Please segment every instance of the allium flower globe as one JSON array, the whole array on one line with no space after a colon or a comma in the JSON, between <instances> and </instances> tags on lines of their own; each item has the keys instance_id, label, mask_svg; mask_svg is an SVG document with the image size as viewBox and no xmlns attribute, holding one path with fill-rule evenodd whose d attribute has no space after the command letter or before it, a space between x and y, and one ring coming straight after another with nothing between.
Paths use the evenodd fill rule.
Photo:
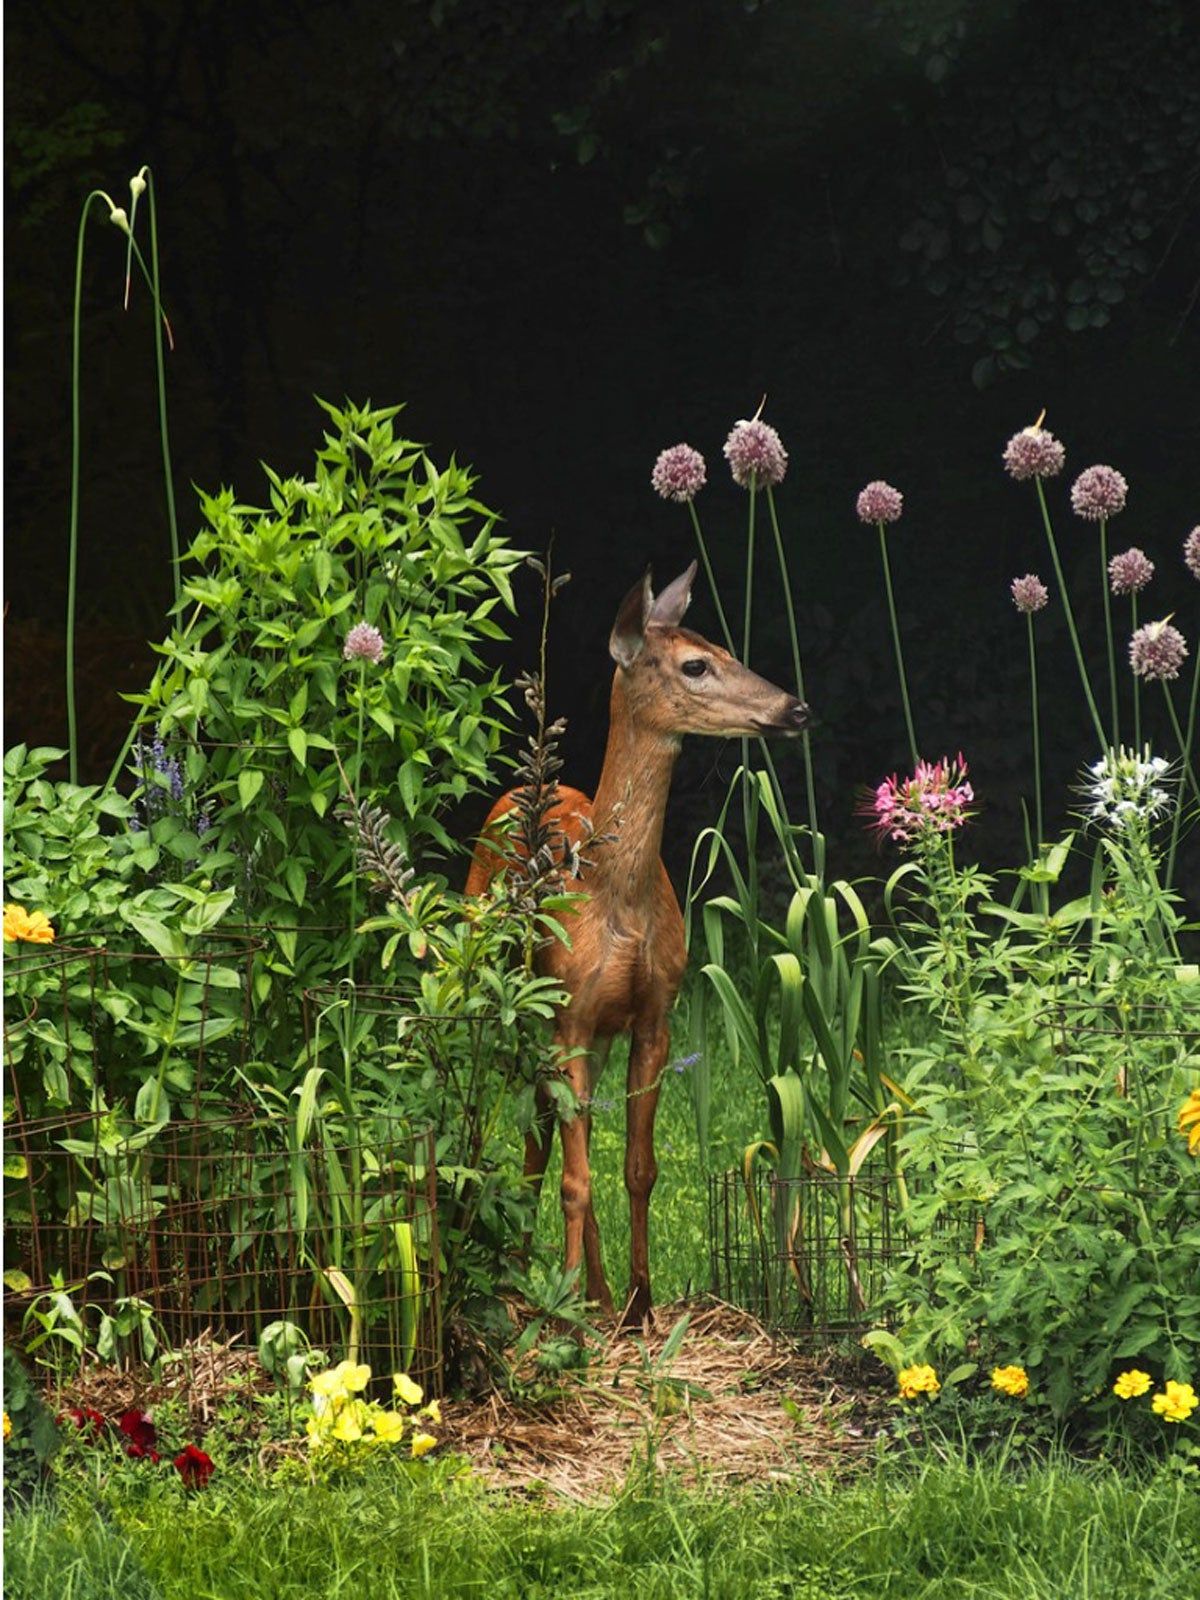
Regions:
<instances>
[{"instance_id":1,"label":"allium flower globe","mask_svg":"<svg viewBox=\"0 0 1200 1600\"><path fill-rule=\"evenodd\" d=\"M343 657L348 660L362 660L376 665L382 660L385 650L383 636L377 628L364 621L355 625L347 634L343 649Z\"/></svg>"},{"instance_id":2,"label":"allium flower globe","mask_svg":"<svg viewBox=\"0 0 1200 1600\"><path fill-rule=\"evenodd\" d=\"M1072 506L1077 515L1086 520L1106 520L1118 514L1125 507L1128 488L1127 481L1120 472L1106 465L1095 465L1084 470L1076 480L1071 489Z\"/></svg>"},{"instance_id":3,"label":"allium flower globe","mask_svg":"<svg viewBox=\"0 0 1200 1600\"><path fill-rule=\"evenodd\" d=\"M1112 594L1116 596L1137 594L1148 585L1155 571L1154 563L1137 546L1112 556L1108 566L1109 582Z\"/></svg>"},{"instance_id":4,"label":"allium flower globe","mask_svg":"<svg viewBox=\"0 0 1200 1600\"><path fill-rule=\"evenodd\" d=\"M778 431L756 417L750 420L740 420L733 427L724 445L724 454L729 464L734 481L741 487L770 488L781 483L786 473L788 458Z\"/></svg>"},{"instance_id":5,"label":"allium flower globe","mask_svg":"<svg viewBox=\"0 0 1200 1600\"><path fill-rule=\"evenodd\" d=\"M1192 529L1185 539L1183 547L1184 560L1195 579L1200 580L1200 524Z\"/></svg>"},{"instance_id":6,"label":"allium flower globe","mask_svg":"<svg viewBox=\"0 0 1200 1600\"><path fill-rule=\"evenodd\" d=\"M1123 747L1109 751L1085 770L1081 789L1088 806L1088 819L1114 831L1120 831L1139 821L1152 822L1171 810L1171 797L1165 786L1171 766L1165 758L1153 756L1148 745L1140 753Z\"/></svg>"},{"instance_id":7,"label":"allium flower globe","mask_svg":"<svg viewBox=\"0 0 1200 1600\"><path fill-rule=\"evenodd\" d=\"M706 466L703 456L688 444L681 443L663 450L656 459L651 476L652 488L664 499L681 503L690 503L706 483Z\"/></svg>"},{"instance_id":8,"label":"allium flower globe","mask_svg":"<svg viewBox=\"0 0 1200 1600\"><path fill-rule=\"evenodd\" d=\"M903 496L901 492L883 480L874 480L866 485L859 493L856 503L856 509L859 520L868 525L897 522L902 514Z\"/></svg>"},{"instance_id":9,"label":"allium flower globe","mask_svg":"<svg viewBox=\"0 0 1200 1600\"><path fill-rule=\"evenodd\" d=\"M1005 466L1010 475L1017 481L1055 476L1061 471L1065 461L1065 449L1052 433L1036 425L1022 430L1008 441L1003 456Z\"/></svg>"},{"instance_id":10,"label":"allium flower globe","mask_svg":"<svg viewBox=\"0 0 1200 1600\"><path fill-rule=\"evenodd\" d=\"M1047 605L1049 597L1047 588L1037 576L1032 573L1012 580L1010 588L1014 603L1020 612L1028 615L1038 612Z\"/></svg>"},{"instance_id":11,"label":"allium flower globe","mask_svg":"<svg viewBox=\"0 0 1200 1600\"><path fill-rule=\"evenodd\" d=\"M1189 652L1184 636L1166 619L1142 625L1132 636L1129 648L1131 666L1136 676L1161 681L1178 678L1181 667Z\"/></svg>"}]
</instances>

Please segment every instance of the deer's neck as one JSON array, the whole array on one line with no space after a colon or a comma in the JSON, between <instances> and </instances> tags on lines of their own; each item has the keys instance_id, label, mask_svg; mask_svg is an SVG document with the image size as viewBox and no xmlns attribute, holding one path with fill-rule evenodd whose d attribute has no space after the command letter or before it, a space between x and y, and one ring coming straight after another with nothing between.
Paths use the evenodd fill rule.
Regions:
<instances>
[{"instance_id":1,"label":"deer's neck","mask_svg":"<svg viewBox=\"0 0 1200 1600\"><path fill-rule=\"evenodd\" d=\"M632 903L646 898L657 885L665 811L679 740L641 725L629 705L619 670L614 677L610 708L610 723L604 763L592 806L592 815L597 841L588 852L592 865L586 876L588 892ZM613 835L601 844L599 836Z\"/></svg>"}]
</instances>

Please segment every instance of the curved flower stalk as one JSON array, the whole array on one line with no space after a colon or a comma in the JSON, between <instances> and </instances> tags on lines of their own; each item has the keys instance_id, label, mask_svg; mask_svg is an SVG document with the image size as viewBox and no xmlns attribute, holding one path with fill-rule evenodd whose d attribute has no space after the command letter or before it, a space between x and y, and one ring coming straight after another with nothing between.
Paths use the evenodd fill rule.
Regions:
<instances>
[{"instance_id":1,"label":"curved flower stalk","mask_svg":"<svg viewBox=\"0 0 1200 1600\"><path fill-rule=\"evenodd\" d=\"M864 487L857 497L856 510L860 522L877 527L893 641L911 757L914 766L918 765L919 755L907 683L886 538L886 526L899 520L903 506L903 494L882 480L875 480Z\"/></svg>"},{"instance_id":2,"label":"curved flower stalk","mask_svg":"<svg viewBox=\"0 0 1200 1600\"><path fill-rule=\"evenodd\" d=\"M1010 591L1016 608L1026 617L1031 691L1031 714L1035 788L1036 855L1040 853L1044 835L1041 765L1040 724L1036 650L1033 622L1033 615L1048 604L1048 590L1034 573L1012 580Z\"/></svg>"},{"instance_id":3,"label":"curved flower stalk","mask_svg":"<svg viewBox=\"0 0 1200 1600\"><path fill-rule=\"evenodd\" d=\"M1128 488L1127 481L1121 473L1106 464L1085 468L1071 488L1071 502L1076 515L1085 520L1098 522L1101 581L1110 690L1111 740L1114 745L1120 742L1118 688L1108 575L1109 569L1107 537L1109 520L1125 508Z\"/></svg>"}]
</instances>

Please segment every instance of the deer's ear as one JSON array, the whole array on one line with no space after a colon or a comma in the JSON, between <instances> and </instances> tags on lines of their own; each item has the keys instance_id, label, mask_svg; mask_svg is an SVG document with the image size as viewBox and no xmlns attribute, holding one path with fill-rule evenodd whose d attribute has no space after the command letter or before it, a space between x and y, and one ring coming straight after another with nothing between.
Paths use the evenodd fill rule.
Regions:
<instances>
[{"instance_id":1,"label":"deer's ear","mask_svg":"<svg viewBox=\"0 0 1200 1600\"><path fill-rule=\"evenodd\" d=\"M649 618L653 602L650 572L648 568L643 579L628 592L620 607L610 635L609 647L611 656L620 666L629 668L640 652L644 641L645 627Z\"/></svg>"},{"instance_id":2,"label":"deer's ear","mask_svg":"<svg viewBox=\"0 0 1200 1600\"><path fill-rule=\"evenodd\" d=\"M651 610L649 620L673 627L679 624L690 603L692 586L697 572L697 564L694 559L688 569L665 588L654 601Z\"/></svg>"}]
</instances>

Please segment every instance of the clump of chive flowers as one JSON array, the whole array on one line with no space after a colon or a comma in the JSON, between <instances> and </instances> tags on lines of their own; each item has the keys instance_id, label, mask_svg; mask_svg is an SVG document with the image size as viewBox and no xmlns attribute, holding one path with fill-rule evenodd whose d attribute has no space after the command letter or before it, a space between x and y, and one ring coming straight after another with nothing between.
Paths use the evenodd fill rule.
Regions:
<instances>
[{"instance_id":1,"label":"clump of chive flowers","mask_svg":"<svg viewBox=\"0 0 1200 1600\"><path fill-rule=\"evenodd\" d=\"M1112 557L1108 565L1109 585L1114 596L1137 594L1148 585L1155 571L1155 564L1137 546L1131 548Z\"/></svg>"},{"instance_id":2,"label":"clump of chive flowers","mask_svg":"<svg viewBox=\"0 0 1200 1600\"><path fill-rule=\"evenodd\" d=\"M1166 619L1148 623L1137 629L1130 640L1129 655L1132 669L1138 677L1162 681L1178 678L1181 667L1189 652L1184 636Z\"/></svg>"},{"instance_id":3,"label":"clump of chive flowers","mask_svg":"<svg viewBox=\"0 0 1200 1600\"><path fill-rule=\"evenodd\" d=\"M1033 425L1022 430L1010 438L1004 450L1003 459L1007 471L1017 481L1055 476L1061 471L1065 461L1065 449L1053 434L1037 425Z\"/></svg>"},{"instance_id":4,"label":"clump of chive flowers","mask_svg":"<svg viewBox=\"0 0 1200 1600\"><path fill-rule=\"evenodd\" d=\"M348 660L362 660L377 664L382 660L385 650L383 636L377 628L364 621L355 625L346 636L343 649L343 657Z\"/></svg>"},{"instance_id":5,"label":"clump of chive flowers","mask_svg":"<svg viewBox=\"0 0 1200 1600\"><path fill-rule=\"evenodd\" d=\"M1121 747L1106 751L1102 757L1085 769L1082 791L1087 802L1089 819L1109 829L1119 831L1138 821L1151 822L1170 811L1171 798L1165 783L1171 766L1166 759L1152 755L1149 746L1138 752Z\"/></svg>"},{"instance_id":6,"label":"clump of chive flowers","mask_svg":"<svg viewBox=\"0 0 1200 1600\"><path fill-rule=\"evenodd\" d=\"M947 756L935 763L920 761L911 777L891 776L880 783L862 810L869 817L880 839L887 838L902 844L914 844L934 834L947 834L962 826L971 814L968 808L975 798L973 788L967 780L967 765L961 753L952 761Z\"/></svg>"},{"instance_id":7,"label":"clump of chive flowers","mask_svg":"<svg viewBox=\"0 0 1200 1600\"><path fill-rule=\"evenodd\" d=\"M744 488L771 488L781 483L787 470L788 456L778 432L759 418L739 420L730 431L723 449L735 483Z\"/></svg>"},{"instance_id":8,"label":"clump of chive flowers","mask_svg":"<svg viewBox=\"0 0 1200 1600\"><path fill-rule=\"evenodd\" d=\"M1185 538L1183 548L1184 560L1193 576L1200 582L1200 525L1196 525Z\"/></svg>"},{"instance_id":9,"label":"clump of chive flowers","mask_svg":"<svg viewBox=\"0 0 1200 1600\"><path fill-rule=\"evenodd\" d=\"M1029 615L1039 611L1047 605L1049 597L1048 590L1037 575L1030 573L1011 581L1010 590L1014 604L1021 613Z\"/></svg>"},{"instance_id":10,"label":"clump of chive flowers","mask_svg":"<svg viewBox=\"0 0 1200 1600\"><path fill-rule=\"evenodd\" d=\"M857 496L856 511L860 521L868 525L897 522L902 515L903 497L901 492L883 480L874 480L866 485Z\"/></svg>"},{"instance_id":11,"label":"clump of chive flowers","mask_svg":"<svg viewBox=\"0 0 1200 1600\"><path fill-rule=\"evenodd\" d=\"M707 478L706 466L703 456L687 443L681 443L663 450L656 459L651 475L651 487L664 499L681 503L690 503L704 486Z\"/></svg>"},{"instance_id":12,"label":"clump of chive flowers","mask_svg":"<svg viewBox=\"0 0 1200 1600\"><path fill-rule=\"evenodd\" d=\"M1083 519L1095 521L1106 520L1118 514L1125 507L1128 489L1127 480L1120 472L1107 465L1093 465L1081 473L1071 488L1071 503L1076 514Z\"/></svg>"}]
</instances>

